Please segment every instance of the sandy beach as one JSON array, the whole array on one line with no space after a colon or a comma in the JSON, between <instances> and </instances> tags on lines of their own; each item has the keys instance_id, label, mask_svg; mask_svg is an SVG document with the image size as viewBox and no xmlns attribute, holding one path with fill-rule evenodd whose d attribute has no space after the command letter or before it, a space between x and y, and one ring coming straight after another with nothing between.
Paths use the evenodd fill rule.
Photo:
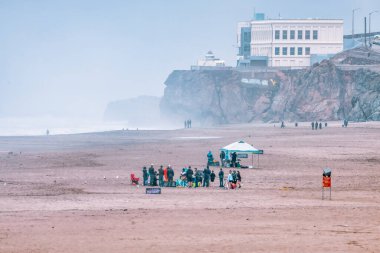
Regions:
<instances>
[{"instance_id":1,"label":"sandy beach","mask_svg":"<svg viewBox=\"0 0 380 253\"><path fill-rule=\"evenodd\" d=\"M290 124L283 130L272 124L257 124L231 125L213 128L146 131L121 131L68 135L25 137L0 137L0 253L94 252L260 252L380 252L380 122L350 124L348 128L341 128L341 122L330 122L328 127L317 131L311 130L310 123L300 123L297 128ZM188 165L203 169L207 159L206 154L210 149L217 158L219 148L241 139L265 151L260 158L260 168L241 169L243 188L236 190L219 189L217 180L210 188L187 189L181 188L162 188L162 195L145 195L145 188L131 185L129 181L130 172L142 177L141 167L152 163L158 166L172 164L177 179L182 168ZM322 170L325 166L332 168L332 200L321 200ZM243 164L251 165L250 159Z\"/></svg>"}]
</instances>

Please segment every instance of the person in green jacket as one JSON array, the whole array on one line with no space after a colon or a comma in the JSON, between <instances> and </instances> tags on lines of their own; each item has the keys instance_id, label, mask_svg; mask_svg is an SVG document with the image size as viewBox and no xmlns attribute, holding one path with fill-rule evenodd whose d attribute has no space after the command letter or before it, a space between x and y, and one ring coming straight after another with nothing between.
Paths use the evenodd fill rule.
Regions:
<instances>
[{"instance_id":1,"label":"person in green jacket","mask_svg":"<svg viewBox=\"0 0 380 253\"><path fill-rule=\"evenodd\" d=\"M143 184L145 187L148 183L148 174L147 169L144 165L143 170Z\"/></svg>"}]
</instances>

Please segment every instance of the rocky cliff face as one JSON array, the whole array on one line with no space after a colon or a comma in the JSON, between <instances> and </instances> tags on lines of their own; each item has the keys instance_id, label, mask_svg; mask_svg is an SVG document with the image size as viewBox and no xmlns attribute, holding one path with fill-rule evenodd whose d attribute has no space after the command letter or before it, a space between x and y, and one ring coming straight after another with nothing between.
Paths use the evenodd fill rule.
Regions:
<instances>
[{"instance_id":1,"label":"rocky cliff face","mask_svg":"<svg viewBox=\"0 0 380 253\"><path fill-rule=\"evenodd\" d=\"M298 70L264 72L230 70L186 71L174 71L170 74L165 83L165 92L160 104L161 114L164 118L170 118L176 120L192 119L203 124L241 123L255 121L262 121L266 122L283 120L298 121L327 120L340 120L345 118L354 121L380 120L380 73L361 67L351 67L348 71L341 65L349 56L351 65L355 60L352 55L347 54L346 58L339 57L339 63L334 59L317 64L308 69ZM371 63L375 61L371 58Z\"/></svg>"}]
</instances>

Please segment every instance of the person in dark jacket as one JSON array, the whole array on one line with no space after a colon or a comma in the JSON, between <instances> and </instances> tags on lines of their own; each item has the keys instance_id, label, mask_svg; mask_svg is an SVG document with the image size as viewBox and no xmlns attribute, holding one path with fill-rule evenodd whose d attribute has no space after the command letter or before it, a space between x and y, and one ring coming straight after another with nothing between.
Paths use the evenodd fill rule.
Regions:
<instances>
[{"instance_id":1,"label":"person in dark jacket","mask_svg":"<svg viewBox=\"0 0 380 253\"><path fill-rule=\"evenodd\" d=\"M236 167L236 164L237 156L236 152L233 152L231 156L232 156L231 159L232 163L232 167Z\"/></svg>"},{"instance_id":2,"label":"person in dark jacket","mask_svg":"<svg viewBox=\"0 0 380 253\"><path fill-rule=\"evenodd\" d=\"M319 125L319 129L322 129L322 123L320 121Z\"/></svg>"},{"instance_id":3,"label":"person in dark jacket","mask_svg":"<svg viewBox=\"0 0 380 253\"><path fill-rule=\"evenodd\" d=\"M193 169L192 171L191 166L189 166L186 172L186 176L188 184L188 187L192 187L193 177Z\"/></svg>"},{"instance_id":4,"label":"person in dark jacket","mask_svg":"<svg viewBox=\"0 0 380 253\"><path fill-rule=\"evenodd\" d=\"M155 171L154 170L153 164L152 163L148 170L149 174L150 182L150 186L154 186Z\"/></svg>"},{"instance_id":5,"label":"person in dark jacket","mask_svg":"<svg viewBox=\"0 0 380 253\"><path fill-rule=\"evenodd\" d=\"M216 176L213 170L210 175L210 179L213 184L214 181Z\"/></svg>"},{"instance_id":6,"label":"person in dark jacket","mask_svg":"<svg viewBox=\"0 0 380 253\"><path fill-rule=\"evenodd\" d=\"M242 180L241 176L240 171L237 171L236 178L237 180L237 184L238 188L241 188L241 180Z\"/></svg>"},{"instance_id":7,"label":"person in dark jacket","mask_svg":"<svg viewBox=\"0 0 380 253\"><path fill-rule=\"evenodd\" d=\"M168 168L168 186L170 187L174 186L173 185L174 171L172 167L169 165Z\"/></svg>"},{"instance_id":8,"label":"person in dark jacket","mask_svg":"<svg viewBox=\"0 0 380 253\"><path fill-rule=\"evenodd\" d=\"M199 171L196 167L194 172L195 178L195 187L199 187L199 183L200 185L202 182L202 178L201 171Z\"/></svg>"},{"instance_id":9,"label":"person in dark jacket","mask_svg":"<svg viewBox=\"0 0 380 253\"><path fill-rule=\"evenodd\" d=\"M159 186L162 187L164 186L164 173L163 166L161 165L158 171L159 182Z\"/></svg>"},{"instance_id":10,"label":"person in dark jacket","mask_svg":"<svg viewBox=\"0 0 380 253\"><path fill-rule=\"evenodd\" d=\"M218 176L219 174L220 187L224 187L224 172L222 168L221 167L219 172Z\"/></svg>"},{"instance_id":11,"label":"person in dark jacket","mask_svg":"<svg viewBox=\"0 0 380 253\"><path fill-rule=\"evenodd\" d=\"M225 152L222 150L220 153L220 159L222 167L224 167L225 157Z\"/></svg>"},{"instance_id":12,"label":"person in dark jacket","mask_svg":"<svg viewBox=\"0 0 380 253\"><path fill-rule=\"evenodd\" d=\"M312 130L314 130L314 122L311 122Z\"/></svg>"},{"instance_id":13,"label":"person in dark jacket","mask_svg":"<svg viewBox=\"0 0 380 253\"><path fill-rule=\"evenodd\" d=\"M148 176L149 178L148 174L147 169L144 165L143 170L143 184L145 187L148 183Z\"/></svg>"},{"instance_id":14,"label":"person in dark jacket","mask_svg":"<svg viewBox=\"0 0 380 253\"><path fill-rule=\"evenodd\" d=\"M209 183L210 177L211 172L208 166L204 169L203 174L204 174L203 187L209 187Z\"/></svg>"}]
</instances>

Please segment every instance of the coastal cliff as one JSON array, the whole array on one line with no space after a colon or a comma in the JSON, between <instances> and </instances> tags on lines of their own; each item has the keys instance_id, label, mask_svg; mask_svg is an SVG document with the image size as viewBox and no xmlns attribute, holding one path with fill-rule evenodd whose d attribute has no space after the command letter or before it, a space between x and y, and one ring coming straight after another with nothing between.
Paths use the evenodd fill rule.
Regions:
<instances>
[{"instance_id":1,"label":"coastal cliff","mask_svg":"<svg viewBox=\"0 0 380 253\"><path fill-rule=\"evenodd\" d=\"M293 70L228 70L176 70L171 73L165 82L166 88L160 104L161 116L165 118L179 120L190 118L206 125L214 124L243 123L255 121L272 122L283 120L292 121L335 120L347 119L353 121L359 121L380 120L380 64L379 57L373 54L366 60L367 51L361 52L357 49L351 52L344 52L330 60L326 60L307 69ZM371 66L354 64L363 61Z\"/></svg>"}]
</instances>

